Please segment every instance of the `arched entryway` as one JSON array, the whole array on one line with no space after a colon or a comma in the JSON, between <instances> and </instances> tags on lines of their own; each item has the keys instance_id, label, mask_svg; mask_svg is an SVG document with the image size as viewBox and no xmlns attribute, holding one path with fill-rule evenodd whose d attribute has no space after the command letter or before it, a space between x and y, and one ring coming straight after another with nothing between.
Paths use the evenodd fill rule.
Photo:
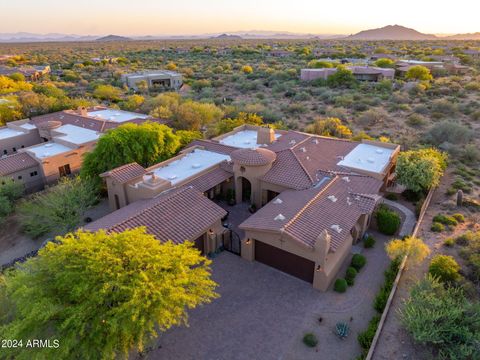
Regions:
<instances>
[{"instance_id":1,"label":"arched entryway","mask_svg":"<svg viewBox=\"0 0 480 360\"><path fill-rule=\"evenodd\" d=\"M250 181L244 177L238 177L237 180L236 188L237 194L237 202L244 202L251 203L252 195L252 186Z\"/></svg>"}]
</instances>

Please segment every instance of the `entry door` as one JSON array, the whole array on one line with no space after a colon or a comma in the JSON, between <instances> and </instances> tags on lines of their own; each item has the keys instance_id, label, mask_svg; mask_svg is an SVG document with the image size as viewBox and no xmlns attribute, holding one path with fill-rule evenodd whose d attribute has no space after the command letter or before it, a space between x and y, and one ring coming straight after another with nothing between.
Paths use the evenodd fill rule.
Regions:
<instances>
[{"instance_id":1,"label":"entry door","mask_svg":"<svg viewBox=\"0 0 480 360\"><path fill-rule=\"evenodd\" d=\"M313 283L315 264L313 261L307 259L270 245L257 240L255 240L255 260L260 262L308 282Z\"/></svg>"}]
</instances>

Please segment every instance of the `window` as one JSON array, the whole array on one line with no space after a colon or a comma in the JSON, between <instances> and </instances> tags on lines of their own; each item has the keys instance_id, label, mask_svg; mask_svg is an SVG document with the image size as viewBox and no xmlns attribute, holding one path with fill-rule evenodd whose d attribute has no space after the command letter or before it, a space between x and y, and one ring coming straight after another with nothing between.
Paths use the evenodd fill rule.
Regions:
<instances>
[{"instance_id":1,"label":"window","mask_svg":"<svg viewBox=\"0 0 480 360\"><path fill-rule=\"evenodd\" d=\"M13 152L16 152L17 151L15 147L13 147Z\"/></svg>"},{"instance_id":2,"label":"window","mask_svg":"<svg viewBox=\"0 0 480 360\"><path fill-rule=\"evenodd\" d=\"M65 165L58 168L59 169L59 173L60 177L63 177L71 174L71 172L70 165L68 164Z\"/></svg>"},{"instance_id":3,"label":"window","mask_svg":"<svg viewBox=\"0 0 480 360\"><path fill-rule=\"evenodd\" d=\"M18 180L21 180L22 178L21 174L19 177L18 175Z\"/></svg>"},{"instance_id":4,"label":"window","mask_svg":"<svg viewBox=\"0 0 480 360\"><path fill-rule=\"evenodd\" d=\"M6 155L8 154L7 150L3 150L3 154Z\"/></svg>"},{"instance_id":5,"label":"window","mask_svg":"<svg viewBox=\"0 0 480 360\"><path fill-rule=\"evenodd\" d=\"M30 176L33 177L38 175L38 172L36 171L34 171L30 173Z\"/></svg>"}]
</instances>

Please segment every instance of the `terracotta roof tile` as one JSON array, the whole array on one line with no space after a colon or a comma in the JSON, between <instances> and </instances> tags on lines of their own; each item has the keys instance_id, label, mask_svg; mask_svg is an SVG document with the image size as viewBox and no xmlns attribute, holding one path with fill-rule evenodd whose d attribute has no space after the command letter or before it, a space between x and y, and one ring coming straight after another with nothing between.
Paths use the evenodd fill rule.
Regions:
<instances>
[{"instance_id":1,"label":"terracotta roof tile","mask_svg":"<svg viewBox=\"0 0 480 360\"><path fill-rule=\"evenodd\" d=\"M38 162L27 153L23 152L0 158L0 176L4 176L26 169L33 167L38 165Z\"/></svg>"},{"instance_id":2,"label":"terracotta roof tile","mask_svg":"<svg viewBox=\"0 0 480 360\"><path fill-rule=\"evenodd\" d=\"M101 177L105 177L109 176L119 183L125 183L135 178L139 177L143 175L147 172L142 166L135 162L133 163L127 164L116 168L100 175Z\"/></svg>"},{"instance_id":3,"label":"terracotta roof tile","mask_svg":"<svg viewBox=\"0 0 480 360\"><path fill-rule=\"evenodd\" d=\"M273 162L276 158L276 154L272 151L267 149L261 148L251 149L246 148L242 149L238 149L232 152L230 155L233 161L238 164L248 166L262 166L267 165Z\"/></svg>"},{"instance_id":4,"label":"terracotta roof tile","mask_svg":"<svg viewBox=\"0 0 480 360\"><path fill-rule=\"evenodd\" d=\"M120 232L124 230L141 226L145 226L148 232L153 235L162 242L170 240L178 244L200 235L205 232L217 221L226 215L226 211L217 205L191 186L186 186L165 192L152 199L138 201L120 209L86 226L84 230L95 231L102 229L111 232Z\"/></svg>"},{"instance_id":5,"label":"terracotta roof tile","mask_svg":"<svg viewBox=\"0 0 480 360\"><path fill-rule=\"evenodd\" d=\"M192 141L187 147L188 148L195 146L201 146L205 148L207 150L227 155L229 155L234 151L238 149L238 148L222 144L219 143L214 141L197 139L197 140Z\"/></svg>"},{"instance_id":6,"label":"terracotta roof tile","mask_svg":"<svg viewBox=\"0 0 480 360\"><path fill-rule=\"evenodd\" d=\"M232 177L233 176L232 172L229 172L220 167L215 169L194 179L187 184L193 187L200 192L204 192L211 189L217 185Z\"/></svg>"}]
</instances>

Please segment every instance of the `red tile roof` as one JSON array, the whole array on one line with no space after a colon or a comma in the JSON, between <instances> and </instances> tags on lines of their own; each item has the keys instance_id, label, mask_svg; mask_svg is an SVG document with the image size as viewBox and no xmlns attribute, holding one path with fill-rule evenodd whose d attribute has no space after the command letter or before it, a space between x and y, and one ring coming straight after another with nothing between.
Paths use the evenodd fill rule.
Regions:
<instances>
[{"instance_id":1,"label":"red tile roof","mask_svg":"<svg viewBox=\"0 0 480 360\"><path fill-rule=\"evenodd\" d=\"M33 167L37 166L38 162L27 153L21 152L22 153L17 153L6 157L0 158L0 176L4 176L23 170Z\"/></svg>"},{"instance_id":2,"label":"red tile roof","mask_svg":"<svg viewBox=\"0 0 480 360\"><path fill-rule=\"evenodd\" d=\"M238 149L234 151L230 154L232 160L236 163L241 165L250 166L262 166L267 165L275 161L277 155L272 151L267 149L261 148L257 148L255 149Z\"/></svg>"},{"instance_id":3,"label":"red tile roof","mask_svg":"<svg viewBox=\"0 0 480 360\"><path fill-rule=\"evenodd\" d=\"M226 215L226 211L217 205L191 186L187 186L166 191L153 199L137 201L110 214L86 226L84 230L95 231L102 229L111 232L121 232L127 229L143 226L147 227L147 232L153 235L162 242L170 240L178 244L195 238L205 232L216 222Z\"/></svg>"},{"instance_id":4,"label":"red tile roof","mask_svg":"<svg viewBox=\"0 0 480 360\"><path fill-rule=\"evenodd\" d=\"M148 172L142 167L142 166L135 162L133 163L127 164L106 172L100 175L101 177L105 177L109 176L119 183L125 183L135 178L142 176Z\"/></svg>"},{"instance_id":5,"label":"red tile roof","mask_svg":"<svg viewBox=\"0 0 480 360\"><path fill-rule=\"evenodd\" d=\"M227 155L229 155L234 151L238 149L238 148L222 144L219 143L214 141L197 139L193 141L186 147L189 148L193 146L201 146L205 148L206 150L215 152Z\"/></svg>"},{"instance_id":6,"label":"red tile roof","mask_svg":"<svg viewBox=\"0 0 480 360\"><path fill-rule=\"evenodd\" d=\"M188 185L193 186L197 191L204 192L211 189L217 185L220 184L233 176L232 172L229 172L220 167L217 168L202 175L188 182Z\"/></svg>"}]
</instances>

